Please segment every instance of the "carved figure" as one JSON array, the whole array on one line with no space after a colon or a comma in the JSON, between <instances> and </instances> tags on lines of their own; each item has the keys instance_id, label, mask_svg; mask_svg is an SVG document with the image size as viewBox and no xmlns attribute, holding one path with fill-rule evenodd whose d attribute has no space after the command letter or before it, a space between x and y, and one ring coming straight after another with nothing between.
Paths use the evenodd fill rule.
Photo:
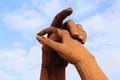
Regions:
<instances>
[{"instance_id":1,"label":"carved figure","mask_svg":"<svg viewBox=\"0 0 120 80\"><path fill-rule=\"evenodd\" d=\"M46 28L39 32L37 37L36 37L39 42L43 45L42 50L42 66L41 71L40 80L65 80L65 68L66 68L68 63L74 64L82 80L108 80L108 79L104 73L100 68L97 63L94 56L82 45L85 43L87 36L86 32L85 31L80 24L76 24L71 20L69 20L64 23L63 22L64 19L72 13L72 9L70 8L69 8L62 11L56 15L50 27ZM48 37L43 37L44 34L48 34Z\"/></svg>"}]
</instances>

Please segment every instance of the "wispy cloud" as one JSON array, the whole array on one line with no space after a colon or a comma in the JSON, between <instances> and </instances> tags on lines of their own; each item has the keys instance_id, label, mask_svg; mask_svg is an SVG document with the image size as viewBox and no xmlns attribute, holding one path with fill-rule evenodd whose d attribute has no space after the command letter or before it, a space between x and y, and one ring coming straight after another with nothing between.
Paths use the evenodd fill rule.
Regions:
<instances>
[{"instance_id":1,"label":"wispy cloud","mask_svg":"<svg viewBox=\"0 0 120 80\"><path fill-rule=\"evenodd\" d=\"M66 80L81 80L81 79L75 67L74 66L74 65L69 64L66 70Z\"/></svg>"},{"instance_id":2,"label":"wispy cloud","mask_svg":"<svg viewBox=\"0 0 120 80\"><path fill-rule=\"evenodd\" d=\"M4 80L5 75L6 77L6 78L8 77L9 78L9 75L11 75L11 78L16 78L16 80L18 76L19 77L21 78L18 80L21 80L28 79L28 75L34 75L29 78L33 78L29 80L37 80L39 79L39 75L40 71L39 73L41 61L41 47L39 46L35 46L33 47L28 51L26 51L22 49L5 50L0 49L2 50L0 50L1 55L0 58L0 62L1 64L0 69L5 70L5 73L3 70L4 75L3 73L4 76L2 76L0 75L1 76L0 79L3 80ZM8 79L6 79L6 80L10 80ZM2 72L1 73L2 75Z\"/></svg>"},{"instance_id":3,"label":"wispy cloud","mask_svg":"<svg viewBox=\"0 0 120 80\"><path fill-rule=\"evenodd\" d=\"M15 80L14 77L13 77L9 74L4 71L0 71L0 79L3 80Z\"/></svg>"},{"instance_id":4,"label":"wispy cloud","mask_svg":"<svg viewBox=\"0 0 120 80\"><path fill-rule=\"evenodd\" d=\"M28 33L33 32L37 29L39 28L37 27L40 27L46 24L47 20L45 20L44 16L40 15L42 14L37 11L33 9L26 9L21 7L21 8L22 9L11 12L9 12L4 15L4 23L8 25L5 26L9 26L8 27L13 29L14 30L22 32L30 32Z\"/></svg>"},{"instance_id":5,"label":"wispy cloud","mask_svg":"<svg viewBox=\"0 0 120 80\"><path fill-rule=\"evenodd\" d=\"M56 14L57 13L62 10L63 7L62 6L61 2L58 0L52 0L50 1L44 1L39 4L39 9L44 13L46 17L51 18L53 18Z\"/></svg>"}]
</instances>

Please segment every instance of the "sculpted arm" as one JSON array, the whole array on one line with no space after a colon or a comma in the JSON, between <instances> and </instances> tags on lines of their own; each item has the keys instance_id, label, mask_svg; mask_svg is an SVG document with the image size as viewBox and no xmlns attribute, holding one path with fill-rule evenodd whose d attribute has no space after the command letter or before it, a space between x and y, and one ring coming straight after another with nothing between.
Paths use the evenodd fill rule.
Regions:
<instances>
[{"instance_id":1,"label":"sculpted arm","mask_svg":"<svg viewBox=\"0 0 120 80\"><path fill-rule=\"evenodd\" d=\"M37 36L37 39L41 44L46 45L50 47L56 51L58 55L68 62L69 62L74 65L75 65L76 68L82 80L108 80L107 76L104 73L100 68L96 61L96 60L92 54L83 46L81 42L77 40L72 38L68 31L59 29L56 29L56 31L53 31L56 35L57 33L60 38L62 42L60 43L54 41L50 39L43 37L42 38L43 33L49 33L49 31L43 31L45 30L41 31L41 32L39 36ZM74 24L74 23L70 21L69 21L67 26L75 25ZM81 36L81 38L85 38L83 37Z\"/></svg>"},{"instance_id":2,"label":"sculpted arm","mask_svg":"<svg viewBox=\"0 0 120 80\"><path fill-rule=\"evenodd\" d=\"M42 64L41 69L40 80L65 80L65 69L68 63L69 62L64 61L61 57L57 56L59 55L55 52L57 51L55 51L48 46L44 45L43 44L42 51ZM51 25L53 27L61 28L63 20L72 13L72 9L71 8L67 8L69 9L66 9L57 14L54 19ZM51 33L48 34L48 38L50 38L52 40L59 42L59 38L56 38L54 33L49 32ZM39 33L38 34L39 36Z\"/></svg>"}]
</instances>

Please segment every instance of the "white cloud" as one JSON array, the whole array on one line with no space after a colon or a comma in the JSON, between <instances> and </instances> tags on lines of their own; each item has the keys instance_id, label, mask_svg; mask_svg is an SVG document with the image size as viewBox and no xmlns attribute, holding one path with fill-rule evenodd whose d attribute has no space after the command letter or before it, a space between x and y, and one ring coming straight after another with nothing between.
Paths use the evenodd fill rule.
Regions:
<instances>
[{"instance_id":1,"label":"white cloud","mask_svg":"<svg viewBox=\"0 0 120 80\"><path fill-rule=\"evenodd\" d=\"M28 79L31 80L38 80L39 78L40 72L41 56L41 47L39 46L36 46L32 47L29 51L29 52L26 51L22 49L5 50L3 50L1 48L0 53L1 53L0 56L0 64L1 62L0 71L1 69L5 72L1 72L0 74L5 74L5 76L1 76L0 79L1 80L8 80L7 78L5 79L3 78L6 76L10 77L5 73L8 73L9 71L14 75L9 75L13 78L21 77L22 80ZM28 76L29 74L29 78Z\"/></svg>"},{"instance_id":2,"label":"white cloud","mask_svg":"<svg viewBox=\"0 0 120 80\"><path fill-rule=\"evenodd\" d=\"M119 60L120 55L119 52L120 52L119 48L114 48L116 49L113 48L109 50L103 50L101 54L98 55L98 58L100 62L101 66L103 66L104 70L109 74L114 73L119 73L120 75L120 67L119 69L120 65L119 61L120 59Z\"/></svg>"},{"instance_id":3,"label":"white cloud","mask_svg":"<svg viewBox=\"0 0 120 80\"><path fill-rule=\"evenodd\" d=\"M44 13L47 18L48 16L48 20L49 19L55 18L54 17L58 12L62 10L63 7L60 1L61 0L53 0L47 1L48 0L41 2L39 6L39 9Z\"/></svg>"},{"instance_id":4,"label":"white cloud","mask_svg":"<svg viewBox=\"0 0 120 80\"><path fill-rule=\"evenodd\" d=\"M73 14L74 18L78 19L82 17L84 17L88 14L92 13L94 9L95 10L98 6L95 5L91 3L88 3L84 1L83 2L79 1L78 0L77 4L74 4L77 6L74 11L74 16ZM79 17L78 18L78 16L79 16Z\"/></svg>"},{"instance_id":5,"label":"white cloud","mask_svg":"<svg viewBox=\"0 0 120 80\"><path fill-rule=\"evenodd\" d=\"M21 48L22 47L22 43L21 42L17 42L17 41L13 43L13 46L16 48Z\"/></svg>"},{"instance_id":6,"label":"white cloud","mask_svg":"<svg viewBox=\"0 0 120 80\"><path fill-rule=\"evenodd\" d=\"M74 65L69 64L67 68L66 69L66 80L81 80L81 79Z\"/></svg>"},{"instance_id":7,"label":"white cloud","mask_svg":"<svg viewBox=\"0 0 120 80\"><path fill-rule=\"evenodd\" d=\"M119 55L120 51L119 48L116 48L112 47L114 48L102 47L105 48L100 50L100 51L95 50L97 51L94 51L94 54L96 58L98 63L101 68L105 73L109 79L109 80L113 80L113 79L118 80L120 79L116 77L119 76L120 76L120 67L119 69L120 65L119 61L120 59L119 60L120 55L120 53Z\"/></svg>"},{"instance_id":8,"label":"white cloud","mask_svg":"<svg viewBox=\"0 0 120 80\"><path fill-rule=\"evenodd\" d=\"M24 56L26 53L26 51L21 49L10 50L10 51L0 49L0 54L1 52L0 56L1 54L0 58L0 62L5 62L3 61L8 62L10 61L8 60L12 60L17 59L22 56Z\"/></svg>"},{"instance_id":9,"label":"white cloud","mask_svg":"<svg viewBox=\"0 0 120 80\"><path fill-rule=\"evenodd\" d=\"M107 2L111 0L95 0L90 2L93 2L91 3L98 5L103 2Z\"/></svg>"},{"instance_id":10,"label":"white cloud","mask_svg":"<svg viewBox=\"0 0 120 80\"><path fill-rule=\"evenodd\" d=\"M36 61L36 63L39 59L40 61L39 63L41 63L42 56L41 58L41 54L42 55L41 51L41 47L37 46L32 47L29 51L29 55L27 56L31 59L37 60Z\"/></svg>"},{"instance_id":11,"label":"white cloud","mask_svg":"<svg viewBox=\"0 0 120 80\"><path fill-rule=\"evenodd\" d=\"M23 75L21 79L22 80L39 80L40 74L40 68L38 69L33 69L29 71L25 71L22 75Z\"/></svg>"},{"instance_id":12,"label":"white cloud","mask_svg":"<svg viewBox=\"0 0 120 80\"><path fill-rule=\"evenodd\" d=\"M104 20L102 16L100 15L102 14L98 14L96 15L95 15L91 17L86 19L81 22L84 27L88 30L87 32L91 33L105 30L106 28Z\"/></svg>"},{"instance_id":13,"label":"white cloud","mask_svg":"<svg viewBox=\"0 0 120 80\"><path fill-rule=\"evenodd\" d=\"M35 6L39 5L40 1L41 0L31 0L34 5Z\"/></svg>"},{"instance_id":14,"label":"white cloud","mask_svg":"<svg viewBox=\"0 0 120 80\"><path fill-rule=\"evenodd\" d=\"M16 79L9 74L3 71L0 71L0 80L14 80Z\"/></svg>"},{"instance_id":15,"label":"white cloud","mask_svg":"<svg viewBox=\"0 0 120 80\"><path fill-rule=\"evenodd\" d=\"M33 9L20 9L22 10L10 12L5 14L4 20L5 24L7 24L8 27L13 29L17 31L24 32L33 32L40 27L44 27L42 26L46 24L46 20L45 20L44 16L40 15L42 14Z\"/></svg>"}]
</instances>

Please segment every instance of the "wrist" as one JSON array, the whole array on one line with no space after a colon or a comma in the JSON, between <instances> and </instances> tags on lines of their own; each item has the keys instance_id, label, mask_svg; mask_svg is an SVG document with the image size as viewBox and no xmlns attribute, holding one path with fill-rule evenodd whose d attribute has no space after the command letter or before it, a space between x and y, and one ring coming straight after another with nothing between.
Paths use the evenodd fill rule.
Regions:
<instances>
[{"instance_id":1,"label":"wrist","mask_svg":"<svg viewBox=\"0 0 120 80\"><path fill-rule=\"evenodd\" d=\"M104 73L100 68L97 63L95 57L91 57L87 59L85 59L76 64L75 65L76 68L82 79L83 80L108 80L108 79Z\"/></svg>"},{"instance_id":2,"label":"wrist","mask_svg":"<svg viewBox=\"0 0 120 80\"><path fill-rule=\"evenodd\" d=\"M93 55L89 55L91 56L84 57L74 64L76 66L82 63L89 62L92 60L96 60L94 56Z\"/></svg>"}]
</instances>

